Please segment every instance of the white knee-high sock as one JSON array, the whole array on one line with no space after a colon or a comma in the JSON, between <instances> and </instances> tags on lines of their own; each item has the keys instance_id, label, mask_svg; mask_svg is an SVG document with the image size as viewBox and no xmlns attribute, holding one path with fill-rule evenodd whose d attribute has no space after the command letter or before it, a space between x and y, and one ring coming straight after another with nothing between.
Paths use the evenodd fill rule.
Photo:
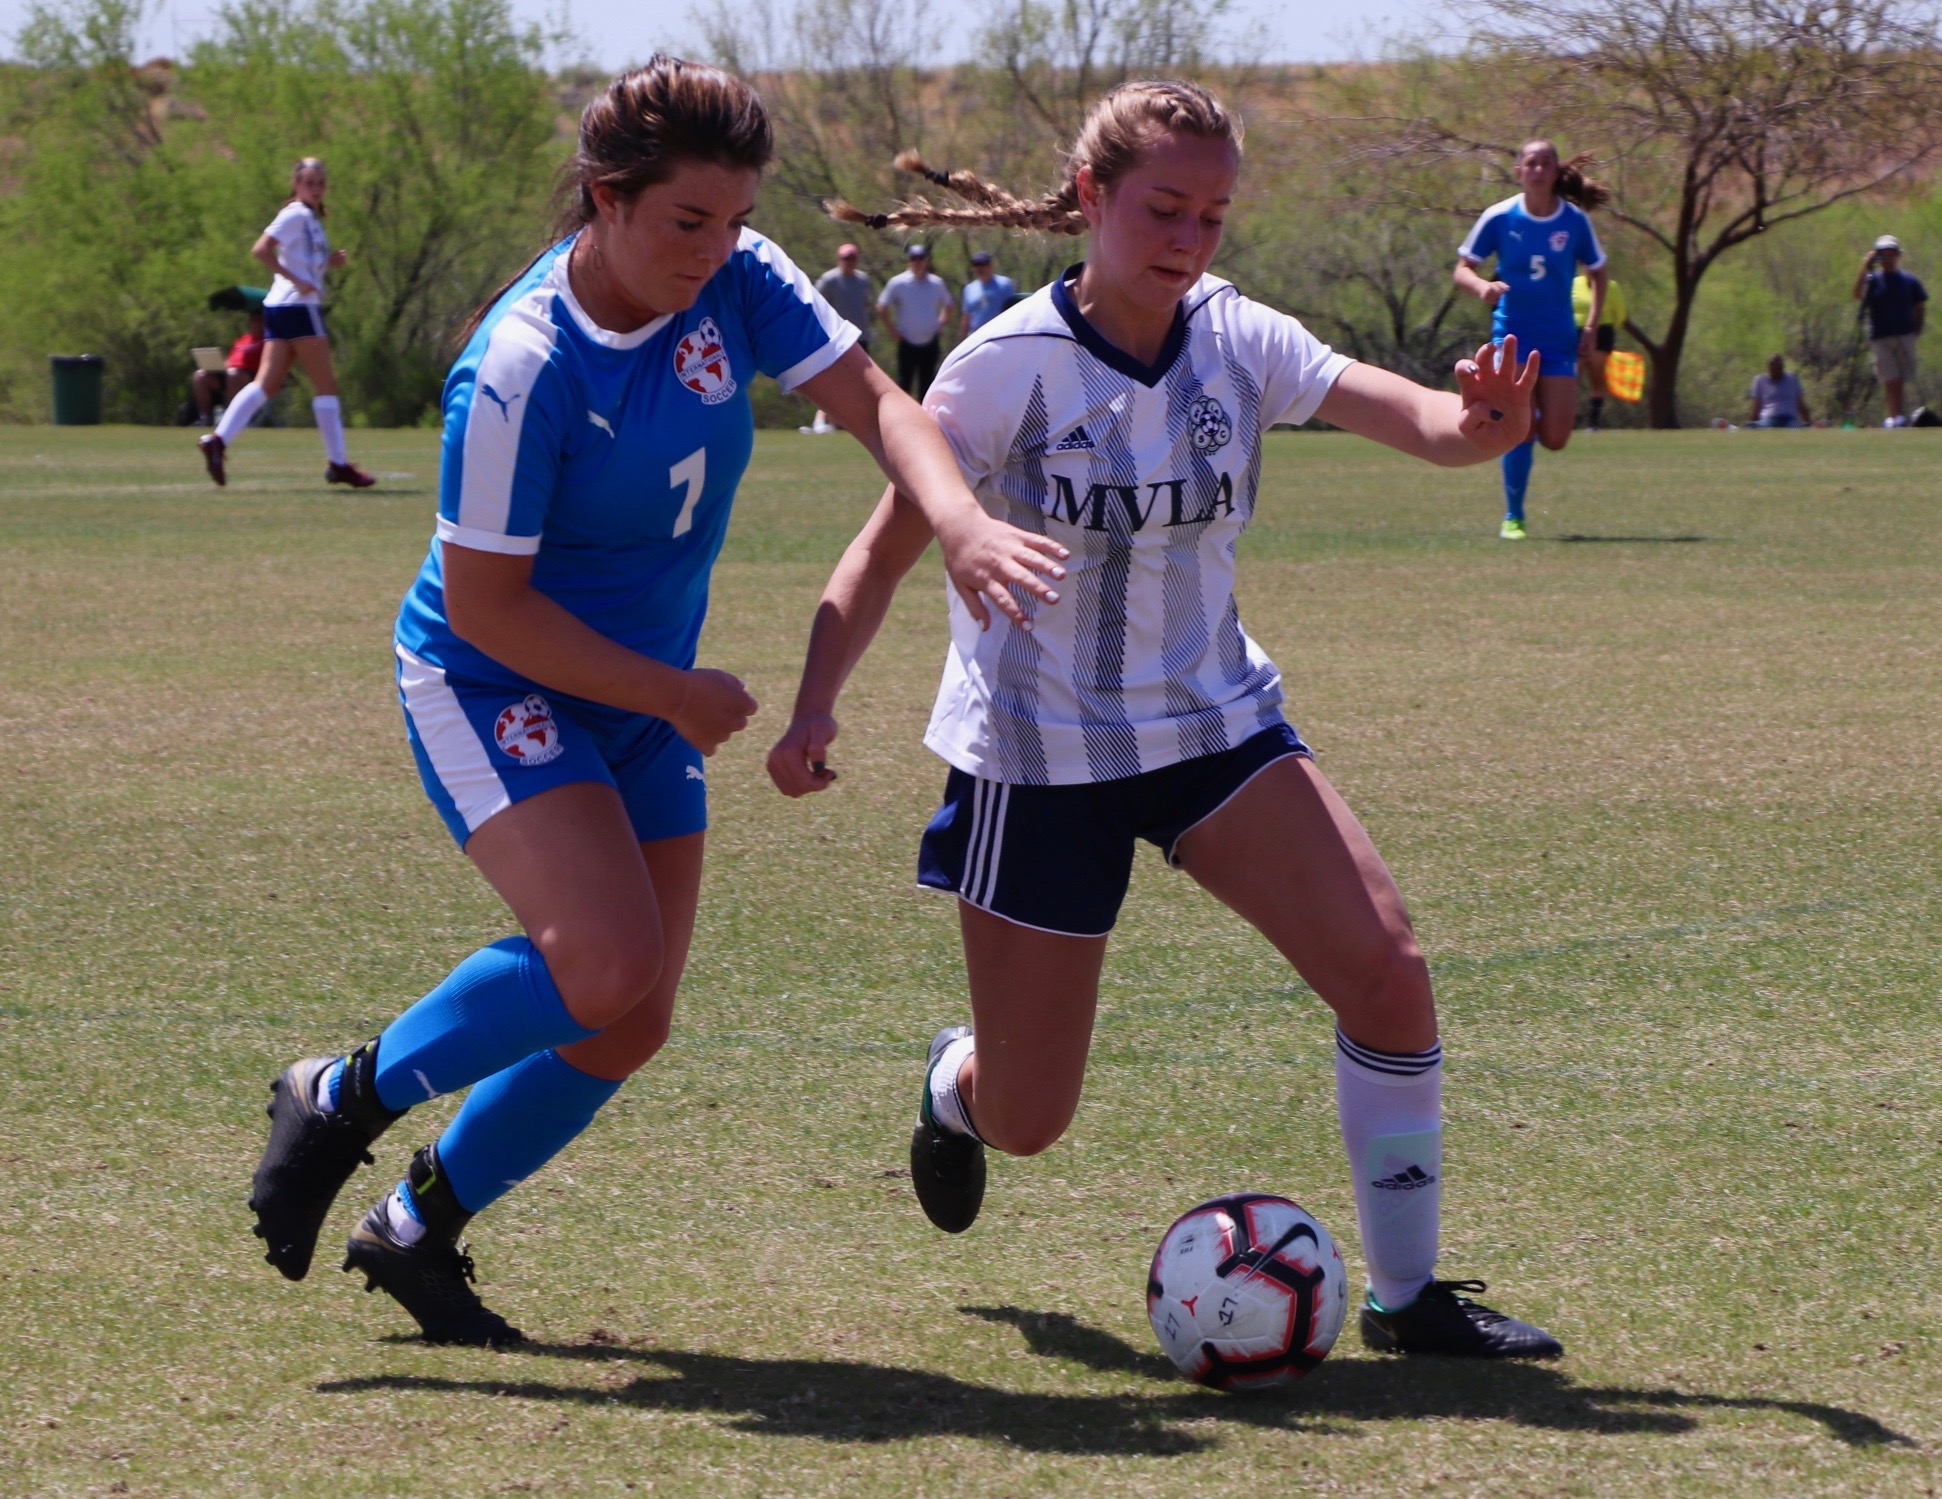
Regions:
<instances>
[{"instance_id":1,"label":"white knee-high sock","mask_svg":"<svg viewBox=\"0 0 1942 1499\"><path fill-rule=\"evenodd\" d=\"M959 1090L958 1079L963 1067L974 1052L974 1037L967 1036L951 1041L940 1055L928 1078L932 1118L940 1127L951 1133L979 1138L970 1118Z\"/></svg>"},{"instance_id":2,"label":"white knee-high sock","mask_svg":"<svg viewBox=\"0 0 1942 1499\"><path fill-rule=\"evenodd\" d=\"M260 385L253 381L244 387L226 408L215 434L227 447L233 444L241 431L245 429L267 403L268 398Z\"/></svg>"},{"instance_id":3,"label":"white knee-high sock","mask_svg":"<svg viewBox=\"0 0 1942 1499\"><path fill-rule=\"evenodd\" d=\"M1351 1168L1370 1288L1380 1306L1394 1310L1409 1305L1429 1281L1437 1258L1441 1176L1440 1102L1442 1062L1440 1042L1424 1052L1390 1053L1359 1045L1337 1031L1336 1076L1340 1125Z\"/></svg>"},{"instance_id":4,"label":"white knee-high sock","mask_svg":"<svg viewBox=\"0 0 1942 1499\"><path fill-rule=\"evenodd\" d=\"M312 402L313 412L329 462L336 464L347 464L348 460L340 402L336 396L315 396Z\"/></svg>"}]
</instances>

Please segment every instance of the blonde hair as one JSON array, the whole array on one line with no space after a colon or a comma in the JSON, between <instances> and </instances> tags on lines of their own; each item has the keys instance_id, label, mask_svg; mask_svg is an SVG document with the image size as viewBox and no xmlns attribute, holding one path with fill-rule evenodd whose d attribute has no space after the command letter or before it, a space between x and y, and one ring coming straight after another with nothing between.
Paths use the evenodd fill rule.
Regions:
<instances>
[{"instance_id":1,"label":"blonde hair","mask_svg":"<svg viewBox=\"0 0 1942 1499\"><path fill-rule=\"evenodd\" d=\"M285 199L286 205L298 201L295 189L297 180L307 170L325 171L325 165L321 157L307 156L298 161L292 169L290 181L291 194ZM322 204L312 211L320 218L325 217L328 211Z\"/></svg>"},{"instance_id":2,"label":"blonde hair","mask_svg":"<svg viewBox=\"0 0 1942 1499\"><path fill-rule=\"evenodd\" d=\"M950 207L914 197L886 213L866 213L839 199L824 204L832 219L875 229L937 227L964 229L998 227L1076 235L1087 233L1088 225L1078 205L1078 172L1087 169L1102 188L1109 188L1139 161L1141 153L1158 137L1176 135L1231 142L1239 152L1245 132L1241 119L1204 88L1182 81L1142 81L1123 84L1109 92L1091 109L1066 157L1064 180L1057 190L1025 199L968 171L936 171L913 149L898 153L894 165L959 195L970 207Z\"/></svg>"}]
</instances>

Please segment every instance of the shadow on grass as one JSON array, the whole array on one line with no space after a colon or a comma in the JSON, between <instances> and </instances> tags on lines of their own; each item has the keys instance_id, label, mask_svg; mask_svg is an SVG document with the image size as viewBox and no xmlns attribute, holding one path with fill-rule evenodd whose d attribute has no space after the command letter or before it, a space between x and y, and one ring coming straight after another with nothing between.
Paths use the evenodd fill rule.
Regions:
<instances>
[{"instance_id":1,"label":"shadow on grass","mask_svg":"<svg viewBox=\"0 0 1942 1499\"><path fill-rule=\"evenodd\" d=\"M1566 533L1550 539L1559 544L1603 543L1642 544L1692 544L1708 542L1708 537L1695 534L1669 535L1603 535L1580 533Z\"/></svg>"},{"instance_id":2,"label":"shadow on grass","mask_svg":"<svg viewBox=\"0 0 1942 1499\"><path fill-rule=\"evenodd\" d=\"M1698 1425L1688 1411L1715 1409L1782 1412L1820 1423L1830 1436L1852 1447L1917 1446L1913 1439L1864 1414L1817 1402L1722 1396L1620 1386L1579 1386L1552 1365L1508 1362L1481 1367L1466 1360L1385 1358L1374 1360L1329 1360L1285 1397L1297 1416L1370 1420L1436 1416L1504 1420L1559 1430L1684 1432ZM1101 1371L1137 1373L1156 1379L1178 1378L1168 1360L1136 1349L1116 1336L1061 1313L1038 1313L1007 1307L960 1307L966 1314L1017 1327L1034 1354L1073 1361ZM1257 1402L1235 1400L1240 1419L1259 1425L1247 1414Z\"/></svg>"},{"instance_id":3,"label":"shadow on grass","mask_svg":"<svg viewBox=\"0 0 1942 1499\"><path fill-rule=\"evenodd\" d=\"M1151 1393L1065 1394L1006 1390L930 1371L834 1359L773 1359L592 1341L575 1344L528 1342L507 1350L507 1356L647 1366L656 1371L600 1387L510 1378L465 1379L400 1374L322 1381L316 1388L327 1395L404 1390L716 1415L749 1433L871 1444L948 1434L1002 1442L1027 1451L1076 1455L1175 1456L1208 1450L1220 1441L1207 1422L1341 1436L1370 1421L1435 1418L1505 1421L1540 1429L1601 1434L1681 1435L1697 1428L1696 1410L1775 1410L1818 1422L1836 1439L1852 1447L1910 1446L1911 1439L1860 1413L1811 1402L1689 1394L1667 1389L1579 1386L1554 1367L1507 1363L1488 1367L1438 1359L1332 1360L1298 1385L1259 1397L1224 1396L1185 1385L1166 1360L1065 1315L1007 1307L962 1307L965 1314L1018 1328L1033 1354L1171 1386Z\"/></svg>"}]
</instances>

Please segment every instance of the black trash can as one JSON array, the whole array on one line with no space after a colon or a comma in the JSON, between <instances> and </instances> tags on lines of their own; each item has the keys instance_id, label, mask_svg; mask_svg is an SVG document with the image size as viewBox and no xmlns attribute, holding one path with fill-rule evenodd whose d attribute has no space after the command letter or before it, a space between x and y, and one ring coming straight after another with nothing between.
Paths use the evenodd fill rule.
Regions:
<instances>
[{"instance_id":1,"label":"black trash can","mask_svg":"<svg viewBox=\"0 0 1942 1499\"><path fill-rule=\"evenodd\" d=\"M55 425L97 425L101 423L104 358L98 355L49 355L52 381L52 418Z\"/></svg>"}]
</instances>

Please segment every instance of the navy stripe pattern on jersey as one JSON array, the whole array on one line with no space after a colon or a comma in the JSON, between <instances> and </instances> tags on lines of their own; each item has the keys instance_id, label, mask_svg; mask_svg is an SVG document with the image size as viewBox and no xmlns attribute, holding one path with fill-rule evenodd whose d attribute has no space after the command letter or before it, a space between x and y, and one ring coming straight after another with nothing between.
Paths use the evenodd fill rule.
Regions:
<instances>
[{"instance_id":1,"label":"navy stripe pattern on jersey","mask_svg":"<svg viewBox=\"0 0 1942 1499\"><path fill-rule=\"evenodd\" d=\"M1236 604L1230 594L1228 612L1234 639L1235 676L1229 678L1237 691L1257 698L1256 722L1259 728L1269 728L1280 719L1279 705L1269 702L1264 688L1273 680L1270 670L1247 659ZM1261 391L1246 367L1235 358L1225 342L1221 347L1222 362L1236 394L1239 420L1249 432L1257 430L1261 419ZM1245 524L1251 522L1257 502L1261 465L1261 448L1258 442L1252 445L1236 500Z\"/></svg>"},{"instance_id":2,"label":"navy stripe pattern on jersey","mask_svg":"<svg viewBox=\"0 0 1942 1499\"><path fill-rule=\"evenodd\" d=\"M1444 1052L1439 1041L1426 1051L1396 1053L1383 1051L1361 1045L1347 1038L1338 1028L1336 1035L1338 1049L1343 1056L1362 1068L1396 1078L1412 1078L1431 1072L1442 1064Z\"/></svg>"},{"instance_id":3,"label":"navy stripe pattern on jersey","mask_svg":"<svg viewBox=\"0 0 1942 1499\"><path fill-rule=\"evenodd\" d=\"M1211 643L1200 557L1203 536L1217 511L1210 505L1205 511L1195 510L1193 522L1170 529L1162 563L1162 663L1165 670L1164 699L1168 714L1177 721L1181 757L1190 758L1216 753L1229 747L1224 713L1198 682L1197 668L1207 655ZM1167 374L1167 427L1170 441L1179 452L1195 404L1205 390L1189 359L1177 359ZM1187 478L1188 491L1197 496L1217 492L1220 480L1207 460L1187 444L1191 456Z\"/></svg>"},{"instance_id":4,"label":"navy stripe pattern on jersey","mask_svg":"<svg viewBox=\"0 0 1942 1499\"><path fill-rule=\"evenodd\" d=\"M1000 779L1042 785L1047 779L1046 755L1038 722L1039 686L1044 654L1033 632L1011 630L1001 646L992 688L993 714L1001 730L995 746L995 768ZM1041 457L1049 440L1043 379L1036 376L1008 461L999 477L999 489L1006 502L1006 520L1022 529L1045 535L1046 525L1042 506L1046 483ZM1038 602L1027 595L1024 605L1030 615L1038 614Z\"/></svg>"},{"instance_id":5,"label":"navy stripe pattern on jersey","mask_svg":"<svg viewBox=\"0 0 1942 1499\"><path fill-rule=\"evenodd\" d=\"M1237 546L1258 501L1262 432L1277 421L1302 422L1315 414L1347 360L1312 338L1294 319L1244 299L1229 284L1208 276L1183 302L1168 342L1153 365L1140 365L1099 338L1069 288L1078 269L1004 313L951 352L927 398L969 484L990 512L1061 542L1071 553L1060 604L1029 605L1030 635L1001 620L981 631L958 596L948 595L953 638L925 743L967 776L1052 785L1111 782L1222 751L1281 721L1281 673L1242 629L1233 596Z\"/></svg>"},{"instance_id":6,"label":"navy stripe pattern on jersey","mask_svg":"<svg viewBox=\"0 0 1942 1499\"><path fill-rule=\"evenodd\" d=\"M1128 585L1133 557L1130 519L1120 506L1101 499L1103 528L1081 530L1079 538L1091 564L1080 571L1076 626L1082 649L1075 660L1072 686L1082 711L1083 739L1090 778L1097 781L1136 775L1143 769L1137 740L1126 712L1123 687L1128 619ZM1141 477L1131 447L1132 379L1076 348L1070 353L1089 403L1105 417L1090 430L1095 444L1087 474L1092 485L1137 486Z\"/></svg>"}]
</instances>

